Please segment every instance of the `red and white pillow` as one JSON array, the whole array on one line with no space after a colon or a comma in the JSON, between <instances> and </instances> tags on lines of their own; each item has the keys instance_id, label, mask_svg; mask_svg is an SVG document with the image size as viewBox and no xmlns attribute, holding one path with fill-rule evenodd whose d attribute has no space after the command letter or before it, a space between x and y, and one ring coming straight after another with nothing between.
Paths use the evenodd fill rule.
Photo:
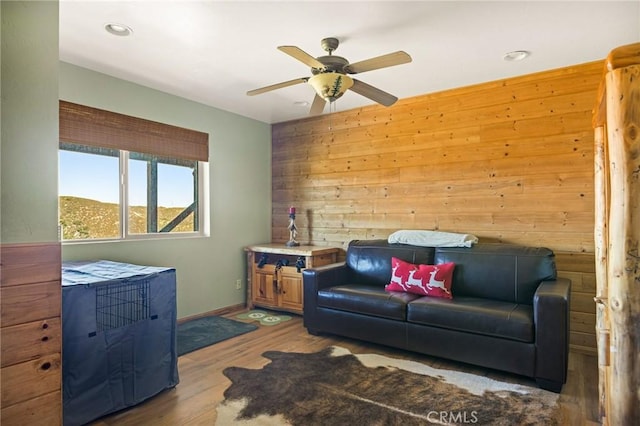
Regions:
<instances>
[{"instance_id":1,"label":"red and white pillow","mask_svg":"<svg viewBox=\"0 0 640 426\"><path fill-rule=\"evenodd\" d=\"M412 293L422 295L452 299L451 289L453 272L455 267L453 262L445 263L437 265L415 265L392 256L392 274L390 282L384 289L388 291L399 291Z\"/></svg>"}]
</instances>

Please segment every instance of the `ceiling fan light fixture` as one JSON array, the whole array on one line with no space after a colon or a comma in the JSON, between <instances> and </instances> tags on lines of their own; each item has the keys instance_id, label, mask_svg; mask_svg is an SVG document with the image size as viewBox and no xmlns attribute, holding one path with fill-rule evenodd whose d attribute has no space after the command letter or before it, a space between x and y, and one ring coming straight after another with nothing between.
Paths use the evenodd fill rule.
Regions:
<instances>
[{"instance_id":1,"label":"ceiling fan light fixture","mask_svg":"<svg viewBox=\"0 0 640 426\"><path fill-rule=\"evenodd\" d=\"M314 89L319 96L329 102L333 102L342 96L346 91L353 86L353 79L347 75L335 72L329 72L313 75L315 76L310 77L308 82Z\"/></svg>"}]
</instances>

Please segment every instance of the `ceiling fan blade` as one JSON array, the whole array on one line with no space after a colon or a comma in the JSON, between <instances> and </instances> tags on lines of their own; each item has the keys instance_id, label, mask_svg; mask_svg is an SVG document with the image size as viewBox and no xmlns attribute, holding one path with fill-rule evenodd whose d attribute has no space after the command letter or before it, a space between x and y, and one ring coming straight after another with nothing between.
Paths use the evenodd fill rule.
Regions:
<instances>
[{"instance_id":1,"label":"ceiling fan blade","mask_svg":"<svg viewBox=\"0 0 640 426\"><path fill-rule=\"evenodd\" d=\"M365 60L347 65L344 69L344 71L350 74L355 74L382 68L398 65L411 62L412 58L404 51L398 51L393 53L388 54Z\"/></svg>"},{"instance_id":2,"label":"ceiling fan blade","mask_svg":"<svg viewBox=\"0 0 640 426\"><path fill-rule=\"evenodd\" d=\"M322 113L324 109L327 101L317 94L316 94L313 101L310 111L309 115L318 115Z\"/></svg>"},{"instance_id":3,"label":"ceiling fan blade","mask_svg":"<svg viewBox=\"0 0 640 426\"><path fill-rule=\"evenodd\" d=\"M256 89L248 91L247 94L249 96L257 95L274 90L290 86L301 83L305 83L308 81L308 77L302 77L304 78L299 78L292 80L271 85Z\"/></svg>"},{"instance_id":4,"label":"ceiling fan blade","mask_svg":"<svg viewBox=\"0 0 640 426\"><path fill-rule=\"evenodd\" d=\"M358 80L353 79L353 86L349 89L378 103L388 107L394 104L398 99L398 98L390 94L370 85Z\"/></svg>"},{"instance_id":5,"label":"ceiling fan blade","mask_svg":"<svg viewBox=\"0 0 640 426\"><path fill-rule=\"evenodd\" d=\"M312 68L321 69L325 68L324 64L323 64L315 58L296 46L279 46L278 49L303 63Z\"/></svg>"}]
</instances>

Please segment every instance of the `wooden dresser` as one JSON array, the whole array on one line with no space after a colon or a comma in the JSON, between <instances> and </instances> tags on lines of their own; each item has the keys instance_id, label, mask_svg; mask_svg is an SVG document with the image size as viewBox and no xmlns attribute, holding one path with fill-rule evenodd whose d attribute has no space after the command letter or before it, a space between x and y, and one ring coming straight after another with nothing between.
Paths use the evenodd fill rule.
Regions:
<instances>
[{"instance_id":1,"label":"wooden dresser","mask_svg":"<svg viewBox=\"0 0 640 426\"><path fill-rule=\"evenodd\" d=\"M18 244L2 244L0 258L1 269L0 294L1 320L0 324L1 366L1 399L0 422L3 426L18 425L34 425L53 426L62 424L61 362L61 260L60 243Z\"/></svg>"},{"instance_id":2,"label":"wooden dresser","mask_svg":"<svg viewBox=\"0 0 640 426\"><path fill-rule=\"evenodd\" d=\"M283 243L270 243L250 246L244 249L247 253L247 304L249 308L257 306L287 311L302 314L303 310L303 298L302 269L321 266L337 262L339 248L302 245L294 247L288 247Z\"/></svg>"}]
</instances>

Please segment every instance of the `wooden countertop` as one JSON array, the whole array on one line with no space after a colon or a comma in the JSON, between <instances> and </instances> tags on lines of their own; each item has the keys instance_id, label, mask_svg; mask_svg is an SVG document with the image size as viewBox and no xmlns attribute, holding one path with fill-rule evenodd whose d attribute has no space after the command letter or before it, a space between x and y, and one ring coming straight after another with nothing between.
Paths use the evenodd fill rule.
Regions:
<instances>
[{"instance_id":1,"label":"wooden countertop","mask_svg":"<svg viewBox=\"0 0 640 426\"><path fill-rule=\"evenodd\" d=\"M263 252L286 255L309 256L315 256L324 254L337 252L340 248L334 247L304 245L289 247L284 243L268 243L252 245L245 247L244 251Z\"/></svg>"}]
</instances>

